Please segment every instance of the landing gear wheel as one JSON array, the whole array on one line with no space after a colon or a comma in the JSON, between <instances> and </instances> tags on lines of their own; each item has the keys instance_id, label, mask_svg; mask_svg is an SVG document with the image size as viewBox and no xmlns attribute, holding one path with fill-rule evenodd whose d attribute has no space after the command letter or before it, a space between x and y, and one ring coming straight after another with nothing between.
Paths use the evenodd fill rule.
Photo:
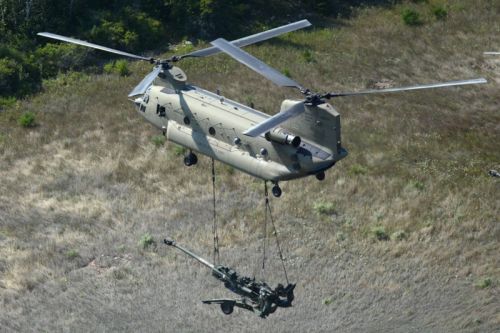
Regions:
<instances>
[{"instance_id":1,"label":"landing gear wheel","mask_svg":"<svg viewBox=\"0 0 500 333\"><path fill-rule=\"evenodd\" d=\"M189 154L184 157L184 164L187 166L191 166L196 164L198 160L196 155L194 153L190 152Z\"/></svg>"},{"instance_id":2,"label":"landing gear wheel","mask_svg":"<svg viewBox=\"0 0 500 333\"><path fill-rule=\"evenodd\" d=\"M321 181L325 179L325 174L322 170L321 172L319 172L315 175L318 180Z\"/></svg>"},{"instance_id":3,"label":"landing gear wheel","mask_svg":"<svg viewBox=\"0 0 500 333\"><path fill-rule=\"evenodd\" d=\"M272 194L276 197L280 197L282 193L282 191L278 184L275 184L272 189Z\"/></svg>"},{"instance_id":4,"label":"landing gear wheel","mask_svg":"<svg viewBox=\"0 0 500 333\"><path fill-rule=\"evenodd\" d=\"M224 314L228 315L232 313L234 308L234 303L232 302L224 302L220 304L221 309Z\"/></svg>"}]
</instances>

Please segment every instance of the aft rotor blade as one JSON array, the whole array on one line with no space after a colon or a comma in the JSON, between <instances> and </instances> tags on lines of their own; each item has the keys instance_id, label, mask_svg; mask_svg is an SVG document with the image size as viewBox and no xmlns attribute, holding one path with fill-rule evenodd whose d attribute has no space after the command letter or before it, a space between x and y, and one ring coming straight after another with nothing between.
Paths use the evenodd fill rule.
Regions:
<instances>
[{"instance_id":1,"label":"aft rotor blade","mask_svg":"<svg viewBox=\"0 0 500 333\"><path fill-rule=\"evenodd\" d=\"M128 97L130 97L141 94L144 94L149 87L153 82L156 77L157 77L161 70L161 66L158 66L153 69L153 71L148 74L129 94Z\"/></svg>"},{"instance_id":2,"label":"aft rotor blade","mask_svg":"<svg viewBox=\"0 0 500 333\"><path fill-rule=\"evenodd\" d=\"M310 26L312 25L308 20L302 20L293 23L282 26L262 32L252 35L235 40L231 41L231 44L236 45L234 46L242 47L262 41L278 36L282 34L290 32ZM220 51L217 47L211 47L195 51L182 56L180 58L191 57L203 57L208 56L219 53Z\"/></svg>"},{"instance_id":3,"label":"aft rotor blade","mask_svg":"<svg viewBox=\"0 0 500 333\"><path fill-rule=\"evenodd\" d=\"M500 52L484 52L485 55L500 55Z\"/></svg>"},{"instance_id":4,"label":"aft rotor blade","mask_svg":"<svg viewBox=\"0 0 500 333\"><path fill-rule=\"evenodd\" d=\"M302 88L298 83L282 74L276 70L267 65L258 59L239 48L233 45L224 39L220 38L210 43L212 44L238 61L243 64L280 86L289 87L295 87L301 89Z\"/></svg>"},{"instance_id":5,"label":"aft rotor blade","mask_svg":"<svg viewBox=\"0 0 500 333\"><path fill-rule=\"evenodd\" d=\"M254 126L243 132L243 134L252 137L256 137L262 134L267 132L273 128L290 119L299 115L305 111L304 103L305 102L301 101L289 108L277 114Z\"/></svg>"},{"instance_id":6,"label":"aft rotor blade","mask_svg":"<svg viewBox=\"0 0 500 333\"><path fill-rule=\"evenodd\" d=\"M129 53L110 48L95 44L80 40L72 38L51 33L45 32L36 34L38 35L54 39L63 41L96 49L116 54L128 57L147 61L152 62L154 58L149 58Z\"/></svg>"},{"instance_id":7,"label":"aft rotor blade","mask_svg":"<svg viewBox=\"0 0 500 333\"><path fill-rule=\"evenodd\" d=\"M453 86L459 86L466 85L487 83L486 79L482 78L465 80L456 81L452 81L432 84L411 86L407 87L402 87L382 89L374 89L362 91L355 92L327 93L324 97L328 98L346 96L353 96L370 94L385 93L405 91L418 90L426 89L439 88Z\"/></svg>"}]
</instances>

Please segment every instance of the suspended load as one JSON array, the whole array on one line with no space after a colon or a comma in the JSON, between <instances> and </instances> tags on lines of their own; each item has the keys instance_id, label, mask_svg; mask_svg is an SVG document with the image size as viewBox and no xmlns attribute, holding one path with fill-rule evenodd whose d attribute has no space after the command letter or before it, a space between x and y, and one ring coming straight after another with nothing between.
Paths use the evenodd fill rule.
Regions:
<instances>
[{"instance_id":1,"label":"suspended load","mask_svg":"<svg viewBox=\"0 0 500 333\"><path fill-rule=\"evenodd\" d=\"M174 240L167 239L163 240L166 245L173 246L211 269L214 277L225 284L223 285L234 293L240 295L241 299L215 299L202 301L206 304L219 304L224 314L231 314L235 306L254 312L258 313L260 317L265 318L270 314L275 312L278 307L286 308L291 306L294 299L294 292L295 284L289 284L285 287L280 283L274 290L265 281L257 281L253 278L241 276L235 271L228 267L220 265L216 266L205 259L197 255L185 248L179 245L178 246Z\"/></svg>"}]
</instances>

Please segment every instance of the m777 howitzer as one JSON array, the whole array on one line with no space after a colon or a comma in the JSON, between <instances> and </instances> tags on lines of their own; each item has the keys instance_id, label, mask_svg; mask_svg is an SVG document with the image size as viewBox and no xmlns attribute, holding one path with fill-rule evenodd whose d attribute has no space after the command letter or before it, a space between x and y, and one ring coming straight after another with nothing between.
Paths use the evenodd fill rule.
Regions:
<instances>
[{"instance_id":1,"label":"m777 howitzer","mask_svg":"<svg viewBox=\"0 0 500 333\"><path fill-rule=\"evenodd\" d=\"M253 278L238 275L236 271L228 267L220 265L216 266L208 261L185 248L176 244L174 240L164 239L166 245L173 246L211 269L214 277L223 282L225 287L231 291L241 296L241 299L216 299L201 301L206 304L219 304L224 314L231 314L235 306L248 310L259 313L260 317L264 318L275 311L279 307L290 307L294 298L294 292L295 284L288 284L286 288L279 284L274 290L266 283L262 281L257 281Z\"/></svg>"}]
</instances>

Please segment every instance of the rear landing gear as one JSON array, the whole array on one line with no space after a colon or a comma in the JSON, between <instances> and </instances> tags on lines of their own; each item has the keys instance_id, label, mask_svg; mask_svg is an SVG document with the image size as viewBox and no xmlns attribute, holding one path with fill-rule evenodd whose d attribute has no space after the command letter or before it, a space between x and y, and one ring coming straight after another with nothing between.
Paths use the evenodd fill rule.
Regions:
<instances>
[{"instance_id":1,"label":"rear landing gear","mask_svg":"<svg viewBox=\"0 0 500 333\"><path fill-rule=\"evenodd\" d=\"M278 184L276 183L272 188L272 193L276 198L277 196L277 198L281 196L282 192L282 191Z\"/></svg>"},{"instance_id":2,"label":"rear landing gear","mask_svg":"<svg viewBox=\"0 0 500 333\"><path fill-rule=\"evenodd\" d=\"M321 181L325 179L325 174L322 170L321 172L319 172L315 175L318 180Z\"/></svg>"},{"instance_id":3,"label":"rear landing gear","mask_svg":"<svg viewBox=\"0 0 500 333\"><path fill-rule=\"evenodd\" d=\"M187 166L191 166L196 164L198 160L196 155L190 151L184 158L184 164Z\"/></svg>"}]
</instances>

